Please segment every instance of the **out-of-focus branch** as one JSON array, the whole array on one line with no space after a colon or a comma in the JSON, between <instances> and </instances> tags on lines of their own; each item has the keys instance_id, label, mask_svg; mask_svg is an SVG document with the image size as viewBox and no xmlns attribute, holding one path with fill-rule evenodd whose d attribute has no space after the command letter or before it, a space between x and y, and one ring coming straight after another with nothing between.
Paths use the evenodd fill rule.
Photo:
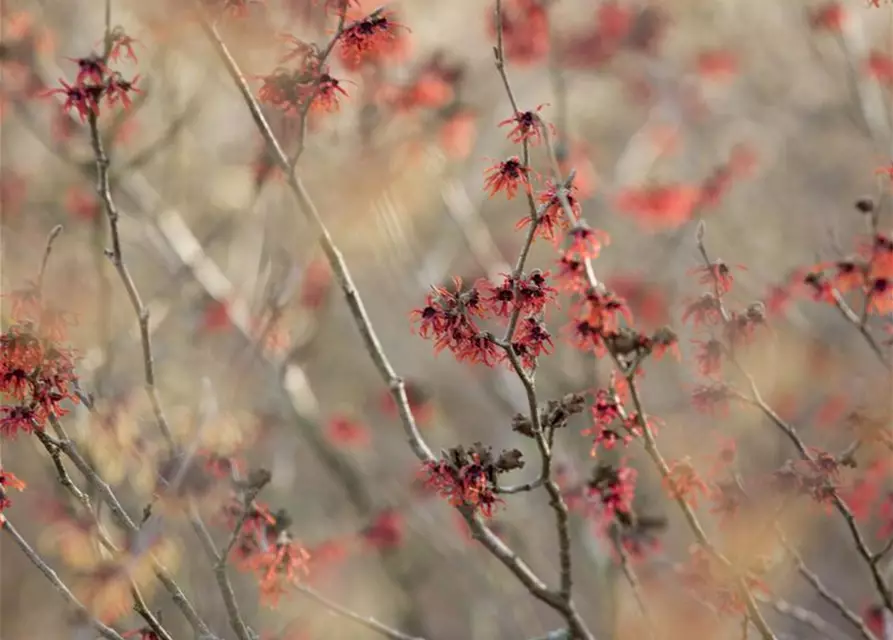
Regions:
<instances>
[{"instance_id":1,"label":"out-of-focus branch","mask_svg":"<svg viewBox=\"0 0 893 640\"><path fill-rule=\"evenodd\" d=\"M394 640L424 640L418 637L409 635L387 626L370 617L364 617L327 598L311 587L301 584L295 585L295 590L313 600L329 611L343 618L351 621L384 637Z\"/></svg>"},{"instance_id":2,"label":"out-of-focus branch","mask_svg":"<svg viewBox=\"0 0 893 640\"><path fill-rule=\"evenodd\" d=\"M108 255L120 277L134 311L139 321L141 343L143 354L143 364L146 390L159 428L172 452L176 450L176 445L166 417L163 410L156 384L154 360L148 310L144 305L135 283L124 260L118 223L120 214L112 196L109 177L109 169L110 163L101 138L98 123L98 115L91 111L88 118L92 148L94 152L97 171L96 191L104 206L109 225L112 247Z\"/></svg>"},{"instance_id":3,"label":"out-of-focus branch","mask_svg":"<svg viewBox=\"0 0 893 640\"><path fill-rule=\"evenodd\" d=\"M102 502L108 506L115 522L128 534L138 536L144 533L128 514L111 488L89 463L85 459L70 438L67 432L57 418L51 416L48 420L59 438L53 442L71 461L97 492ZM210 637L214 637L208 625L200 616L191 602L166 568L162 566L153 553L151 559L155 575L171 596L176 605L197 634Z\"/></svg>"},{"instance_id":4,"label":"out-of-focus branch","mask_svg":"<svg viewBox=\"0 0 893 640\"><path fill-rule=\"evenodd\" d=\"M190 521L205 551L214 566L215 576L226 608L230 626L239 640L254 640L254 636L246 624L242 615L228 574L226 557L218 551L211 535L195 506L190 505Z\"/></svg>"},{"instance_id":5,"label":"out-of-focus branch","mask_svg":"<svg viewBox=\"0 0 893 640\"><path fill-rule=\"evenodd\" d=\"M795 548L776 527L779 539L796 566L798 573L810 584L820 597L840 613L859 633L864 640L877 640L865 624L864 620L847 606L840 597L831 592L816 573L809 568Z\"/></svg>"},{"instance_id":6,"label":"out-of-focus branch","mask_svg":"<svg viewBox=\"0 0 893 640\"><path fill-rule=\"evenodd\" d=\"M0 521L0 526L38 569L50 582L56 590L67 602L72 608L76 610L83 620L93 628L104 638L108 640L124 640L123 636L91 615L87 609L62 581L56 573L27 542L9 520L4 515Z\"/></svg>"},{"instance_id":7,"label":"out-of-focus branch","mask_svg":"<svg viewBox=\"0 0 893 640\"><path fill-rule=\"evenodd\" d=\"M829 487L829 493L833 506L842 515L849 530L857 551L870 570L875 587L886 607L893 612L893 601L890 590L878 566L879 559L870 550L851 510L834 487ZM815 465L816 459L793 426L789 424L770 407L762 397L753 376L747 371L736 357L734 352L730 352L730 361L746 380L750 390L749 395L731 389L731 393L743 400L755 406L772 422L778 427L794 446L802 460ZM723 301L723 292L715 266L707 251L704 238L706 225L701 221L698 226L696 236L697 245L706 268L711 275L714 288L714 293L723 323L728 326L733 320Z\"/></svg>"}]
</instances>

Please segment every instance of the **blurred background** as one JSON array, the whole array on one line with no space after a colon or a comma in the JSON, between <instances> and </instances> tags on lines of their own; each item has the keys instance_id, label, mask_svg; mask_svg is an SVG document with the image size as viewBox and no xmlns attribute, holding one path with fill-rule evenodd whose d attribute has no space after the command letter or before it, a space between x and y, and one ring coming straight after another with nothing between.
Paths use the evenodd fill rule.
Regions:
<instances>
[{"instance_id":1,"label":"blurred background","mask_svg":"<svg viewBox=\"0 0 893 640\"><path fill-rule=\"evenodd\" d=\"M242 456L273 474L260 499L291 517L291 531L312 553L310 582L329 598L408 633L432 639L514 639L546 634L562 622L469 537L450 507L418 491L416 460L308 224L269 161L245 104L195 19L191 2L113 0L111 20L133 38L136 61L123 59L114 66L141 88L131 109L104 111L100 119L109 152L125 260L148 310L161 399L176 435L191 446ZM534 3L505 0L508 70L517 103L556 125L562 166L576 169L585 219L613 239L595 263L598 276L629 301L640 328L670 326L679 334L683 359L650 364L643 384L667 459L689 460L706 475L723 442L735 437L748 472L767 475L793 455L789 445L753 410L713 419L691 409L693 333L679 321L686 302L704 291L689 271L699 266L694 225L704 218L710 253L735 266L735 304L763 300L797 268L845 256L867 226L854 201L886 192L887 177L874 172L890 163L893 11L852 0L839 2L551 0L542 23L530 18ZM331 72L347 91L336 112L311 115L303 137L290 118L268 105L264 110L289 151L304 145L298 169L353 274L387 354L405 378L426 439L435 451L473 442L523 450L530 461L510 482L536 477L535 447L511 430L511 417L526 406L521 385L506 372L462 365L410 332L409 314L435 285L499 274L515 261L523 236L514 227L525 214L522 199L487 198L484 170L518 151L498 124L513 114L493 62L492 2L406 0L386 5L401 25L396 46L379 60L358 67L332 53ZM76 60L100 49L105 25L102 3L66 0L2 1L0 185L3 292L13 291L36 276L50 229L61 224L45 276L46 296L69 318L67 341L81 354L81 385L98 409L74 408L65 423L134 516L146 506L164 463L145 394L138 326L122 285L103 250L108 244L87 127L43 92L77 76ZM797 424L807 442L834 451L852 437L821 411L834 398L845 411L891 397L890 379L858 334L834 309L804 302L778 317L747 359L766 399ZM635 564L669 635L681 638L742 637L740 616L694 615L674 589L674 562L685 560L692 537L639 448L633 445L618 455L639 471L636 510L665 522L660 548ZM24 437L3 446L3 465L29 484L7 514L89 605L91 565L59 547L71 538L71 506L37 443ZM219 30L255 93L289 48L281 33L324 45L337 22L312 0L266 0L220 18ZM573 516L576 603L599 638L644 638L641 621L608 542L583 516ZM71 637L71 619L44 578L2 537L0 627L3 640ZM810 566L856 612L873 603L873 588L840 520L807 506L791 510L790 536ZM237 576L237 594L252 625L268 639L376 637L299 594L287 595L276 609L261 606L253 580ZM823 634L790 612L813 611L828 620L827 637L859 637L797 572L768 535L765 552L774 568L765 613L784 637L813 638ZM547 497L540 492L509 497L493 520L498 533L548 582L557 581L556 539ZM228 638L222 600L187 520L173 510L162 518L171 569L213 628ZM611 366L574 351L562 334L536 376L543 401L606 385ZM653 185L713 185L717 197L680 216L617 207L619 194ZM586 479L592 465L588 412L559 437L556 455L569 484ZM177 639L188 628L150 578L145 591ZM555 271L555 249L540 241L531 265ZM861 471L889 455L861 450ZM548 176L547 158L539 147L533 168ZM767 535L756 523L729 538ZM873 543L879 526L870 509L865 528ZM549 324L558 336L569 303ZM121 630L140 626L132 615L117 622ZM364 1L354 8L360 16L378 6Z\"/></svg>"}]
</instances>

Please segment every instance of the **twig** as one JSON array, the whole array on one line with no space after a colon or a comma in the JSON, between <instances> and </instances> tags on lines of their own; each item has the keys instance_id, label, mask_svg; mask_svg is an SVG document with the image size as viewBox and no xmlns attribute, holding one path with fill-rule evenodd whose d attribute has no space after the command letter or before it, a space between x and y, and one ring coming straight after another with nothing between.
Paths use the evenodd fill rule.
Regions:
<instances>
[{"instance_id":1,"label":"twig","mask_svg":"<svg viewBox=\"0 0 893 640\"><path fill-rule=\"evenodd\" d=\"M782 599L772 598L759 594L754 594L757 601L769 605L779 613L809 627L816 633L833 640L848 640L849 636L829 623L816 613Z\"/></svg>"},{"instance_id":2,"label":"twig","mask_svg":"<svg viewBox=\"0 0 893 640\"><path fill-rule=\"evenodd\" d=\"M52 251L53 245L56 239L63 232L63 226L60 224L53 227L48 236L37 277L37 293L38 297L42 297L44 278L48 261Z\"/></svg>"},{"instance_id":3,"label":"twig","mask_svg":"<svg viewBox=\"0 0 893 640\"><path fill-rule=\"evenodd\" d=\"M350 620L391 640L424 640L418 637L409 635L387 626L370 617L364 617L327 598L312 588L302 584L295 585L295 590L314 600L325 608L341 617Z\"/></svg>"},{"instance_id":4,"label":"twig","mask_svg":"<svg viewBox=\"0 0 893 640\"><path fill-rule=\"evenodd\" d=\"M794 562L798 572L813 588L823 600L829 604L858 631L864 640L876 640L875 636L866 625L862 617L853 611L844 603L842 599L833 593L826 587L817 574L808 567L798 552L776 526L776 532L781 543L790 557Z\"/></svg>"},{"instance_id":5,"label":"twig","mask_svg":"<svg viewBox=\"0 0 893 640\"><path fill-rule=\"evenodd\" d=\"M176 444L161 405L160 397L156 385L151 333L149 326L149 311L144 305L134 281L124 261L118 224L119 214L116 204L112 197L109 178L109 161L102 142L98 124L98 116L91 111L88 119L92 146L95 157L97 172L96 190L103 203L109 224L112 246L111 251L107 253L119 275L139 322L146 390L159 428L171 451L176 451Z\"/></svg>"},{"instance_id":6,"label":"twig","mask_svg":"<svg viewBox=\"0 0 893 640\"><path fill-rule=\"evenodd\" d=\"M211 559L214 566L215 577L218 583L227 613L230 625L239 640L254 640L255 636L251 633L245 622L240 610L227 570L226 558L218 552L212 537L194 504L190 504L190 521L206 553Z\"/></svg>"},{"instance_id":7,"label":"twig","mask_svg":"<svg viewBox=\"0 0 893 640\"><path fill-rule=\"evenodd\" d=\"M655 622L650 612L637 575L630 562L629 555L622 542L619 537L617 530L612 533L612 543L619 557L619 563L622 571L632 591L635 600L641 614L645 621L647 630L647 636L652 639L659 636Z\"/></svg>"}]
</instances>

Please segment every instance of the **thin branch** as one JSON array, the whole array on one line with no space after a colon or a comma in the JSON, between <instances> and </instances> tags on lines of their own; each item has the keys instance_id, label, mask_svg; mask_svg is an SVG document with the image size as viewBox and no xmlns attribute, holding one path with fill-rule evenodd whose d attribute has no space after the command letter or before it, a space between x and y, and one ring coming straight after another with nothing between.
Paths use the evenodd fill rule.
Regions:
<instances>
[{"instance_id":1,"label":"thin branch","mask_svg":"<svg viewBox=\"0 0 893 640\"><path fill-rule=\"evenodd\" d=\"M312 588L302 584L297 584L294 589L312 599L333 613L392 640L424 640L418 637L409 635L387 626L370 617L364 617L327 598Z\"/></svg>"},{"instance_id":2,"label":"thin branch","mask_svg":"<svg viewBox=\"0 0 893 640\"><path fill-rule=\"evenodd\" d=\"M849 636L828 622L816 613L782 599L772 598L755 593L755 598L761 603L769 605L778 613L811 628L815 633L833 640L848 640Z\"/></svg>"},{"instance_id":3,"label":"thin branch","mask_svg":"<svg viewBox=\"0 0 893 640\"><path fill-rule=\"evenodd\" d=\"M227 564L224 557L218 552L212 537L194 504L190 508L190 521L206 553L211 559L214 566L215 576L223 598L230 625L239 640L254 640L254 636L247 626L241 613L227 570Z\"/></svg>"},{"instance_id":4,"label":"thin branch","mask_svg":"<svg viewBox=\"0 0 893 640\"><path fill-rule=\"evenodd\" d=\"M862 617L850 609L841 598L830 591L815 572L808 567L798 552L776 526L776 532L782 545L795 564L798 572L813 588L823 600L833 607L848 622L856 629L864 640L876 640L875 636L866 625Z\"/></svg>"},{"instance_id":5,"label":"thin branch","mask_svg":"<svg viewBox=\"0 0 893 640\"><path fill-rule=\"evenodd\" d=\"M104 205L106 216L108 220L112 244L112 248L108 255L118 273L139 322L141 343L143 354L143 364L146 390L159 428L172 452L176 450L176 444L161 405L160 397L156 385L154 359L151 334L149 327L149 311L144 305L134 281L124 261L118 224L119 212L111 193L109 174L109 161L100 134L97 115L91 111L89 118L90 136L97 169L96 191Z\"/></svg>"},{"instance_id":6,"label":"thin branch","mask_svg":"<svg viewBox=\"0 0 893 640\"><path fill-rule=\"evenodd\" d=\"M54 242L63 230L63 226L60 224L54 227L50 232L47 239L37 278L37 294L40 298L42 295L44 279L48 261L52 251Z\"/></svg>"},{"instance_id":7,"label":"thin branch","mask_svg":"<svg viewBox=\"0 0 893 640\"><path fill-rule=\"evenodd\" d=\"M618 531L614 531L611 536L613 545L619 557L619 563L622 571L632 591L635 600L641 614L646 624L648 638L652 639L659 636L655 622L652 616L635 570L630 562L629 555L618 535Z\"/></svg>"}]
</instances>

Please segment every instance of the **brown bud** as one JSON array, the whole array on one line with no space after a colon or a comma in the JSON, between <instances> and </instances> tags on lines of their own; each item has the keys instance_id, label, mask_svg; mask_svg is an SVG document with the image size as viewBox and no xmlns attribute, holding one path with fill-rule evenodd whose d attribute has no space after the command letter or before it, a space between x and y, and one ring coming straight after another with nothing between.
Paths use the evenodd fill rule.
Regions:
<instances>
[{"instance_id":1,"label":"brown bud","mask_svg":"<svg viewBox=\"0 0 893 640\"><path fill-rule=\"evenodd\" d=\"M533 438L535 435L531 421L527 417L520 413L518 413L513 417L512 424L512 430L528 438Z\"/></svg>"}]
</instances>

